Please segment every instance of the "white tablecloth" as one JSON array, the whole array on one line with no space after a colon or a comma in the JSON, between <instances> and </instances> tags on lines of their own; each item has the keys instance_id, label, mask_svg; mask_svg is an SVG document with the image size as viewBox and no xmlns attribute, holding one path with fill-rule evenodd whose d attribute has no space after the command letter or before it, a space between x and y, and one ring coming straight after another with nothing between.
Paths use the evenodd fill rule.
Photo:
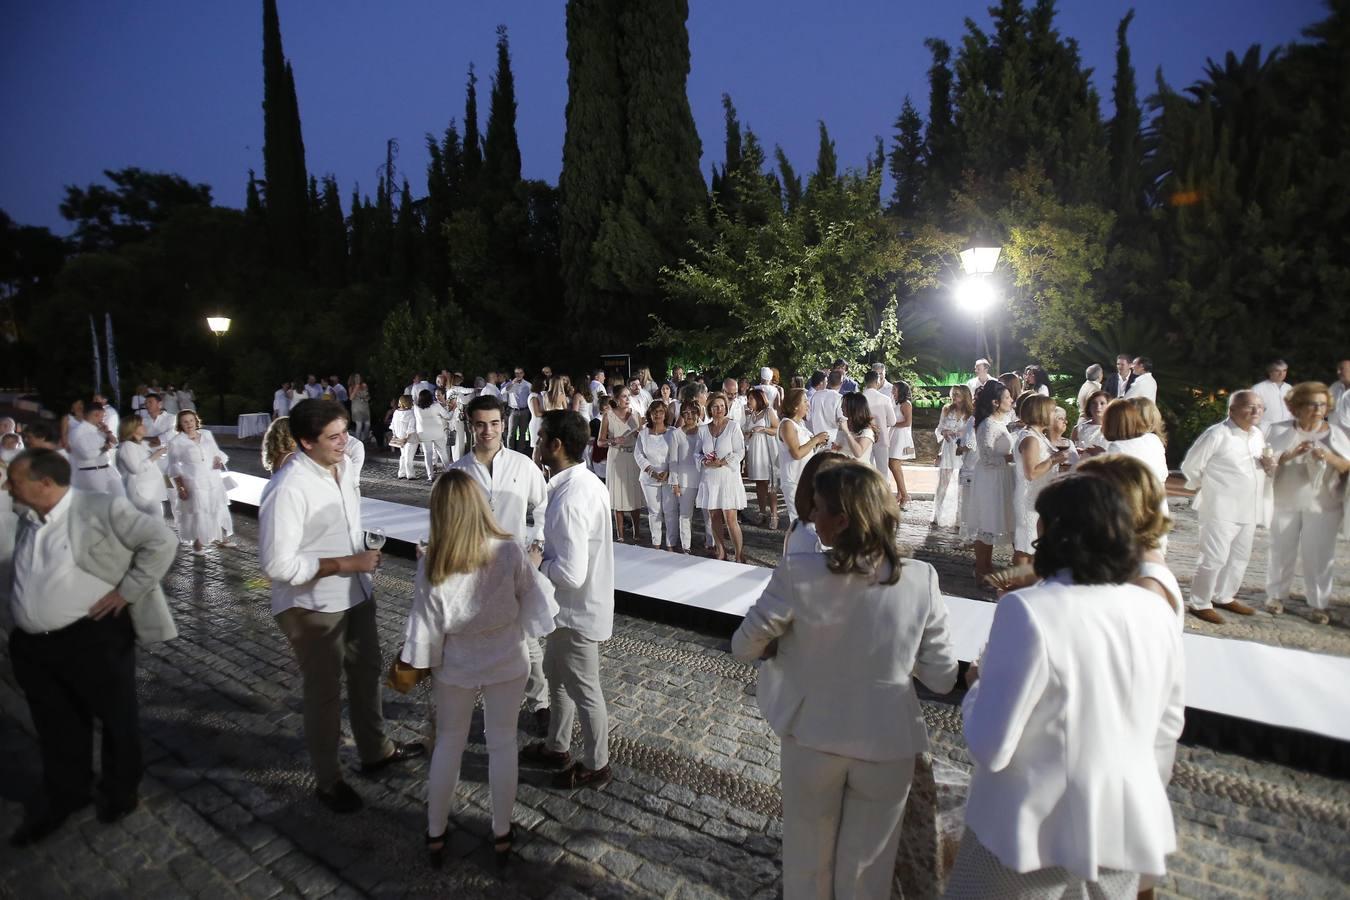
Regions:
<instances>
[{"instance_id":1,"label":"white tablecloth","mask_svg":"<svg viewBox=\"0 0 1350 900\"><path fill-rule=\"evenodd\" d=\"M270 414L266 413L253 413L239 415L237 435L241 438L265 434L271 420Z\"/></svg>"}]
</instances>

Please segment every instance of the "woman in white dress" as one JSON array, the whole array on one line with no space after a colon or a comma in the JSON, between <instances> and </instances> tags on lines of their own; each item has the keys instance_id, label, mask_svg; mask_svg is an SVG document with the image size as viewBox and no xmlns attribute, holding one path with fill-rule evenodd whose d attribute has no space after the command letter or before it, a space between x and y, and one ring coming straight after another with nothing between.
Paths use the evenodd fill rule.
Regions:
<instances>
[{"instance_id":1,"label":"woman in white dress","mask_svg":"<svg viewBox=\"0 0 1350 900\"><path fill-rule=\"evenodd\" d=\"M493 520L485 493L468 472L453 469L442 476L431 493L430 539L418 567L399 665L430 670L436 706L436 741L428 769L426 845L432 866L440 867L447 847L447 820L454 802L462 756L469 736L477 697L482 692L484 736L488 752L488 781L494 850L499 868L505 866L515 838L511 815L518 784L517 720L530 667L527 640L551 633L558 609L550 583L533 567L517 542Z\"/></svg>"},{"instance_id":2,"label":"woman in white dress","mask_svg":"<svg viewBox=\"0 0 1350 900\"><path fill-rule=\"evenodd\" d=\"M889 436L882 436L878 439L888 440L890 445L888 466L897 488L897 501L902 509L907 505L909 498L904 479L902 461L915 458L915 448L912 430L912 419L913 415L910 386L905 381L897 381L892 386L892 399L895 405L895 423Z\"/></svg>"},{"instance_id":3,"label":"woman in white dress","mask_svg":"<svg viewBox=\"0 0 1350 900\"><path fill-rule=\"evenodd\" d=\"M606 463L606 479L616 526L616 541L625 542L625 513L631 521L632 539L626 542L636 544L639 536L638 511L644 504L639 478L639 470L633 454L641 421L631 406L632 395L628 386L617 387L614 398L615 406L603 414L597 441L598 446L608 448Z\"/></svg>"},{"instance_id":4,"label":"woman in white dress","mask_svg":"<svg viewBox=\"0 0 1350 900\"><path fill-rule=\"evenodd\" d=\"M973 412L971 393L967 385L954 385L949 392L949 402L942 408L939 423L935 431L939 444L937 464L939 475L930 523L939 528L952 528L958 524L958 503L960 494L957 473L962 464L962 458L958 456L957 449L967 423Z\"/></svg>"},{"instance_id":5,"label":"woman in white dress","mask_svg":"<svg viewBox=\"0 0 1350 900\"><path fill-rule=\"evenodd\" d=\"M233 529L228 500L221 475L229 458L218 448L212 433L201 429L197 413L184 409L177 416L177 435L170 441L168 456L169 468L179 501L180 540L192 540L194 554L203 555L209 546L234 547L232 540Z\"/></svg>"},{"instance_id":6,"label":"woman in white dress","mask_svg":"<svg viewBox=\"0 0 1350 900\"><path fill-rule=\"evenodd\" d=\"M350 391L349 397L354 434L356 440L363 443L369 440L371 433L371 418L370 395L368 385L358 379Z\"/></svg>"},{"instance_id":7,"label":"woman in white dress","mask_svg":"<svg viewBox=\"0 0 1350 900\"><path fill-rule=\"evenodd\" d=\"M728 416L728 402L725 394L719 392L710 395L708 403L710 422L699 429L699 455L703 473L698 496L698 505L710 511L716 559L725 560L727 555L723 539L723 522L730 535L737 563L744 563L743 537L738 522L738 512L746 506L747 502L740 471L746 448L742 432Z\"/></svg>"},{"instance_id":8,"label":"woman in white dress","mask_svg":"<svg viewBox=\"0 0 1350 900\"><path fill-rule=\"evenodd\" d=\"M1042 396L1049 397L1051 393L1048 373L1039 365L1028 365L1023 371L1023 391L1028 391Z\"/></svg>"},{"instance_id":9,"label":"woman in white dress","mask_svg":"<svg viewBox=\"0 0 1350 900\"><path fill-rule=\"evenodd\" d=\"M970 545L974 542L973 494L975 470L978 464L978 455L976 451L975 422L972 403L972 415L966 419L964 428L957 442L956 453L960 460L958 514L958 533L963 544Z\"/></svg>"},{"instance_id":10,"label":"woman in white dress","mask_svg":"<svg viewBox=\"0 0 1350 900\"><path fill-rule=\"evenodd\" d=\"M1325 420L1330 406L1330 391L1320 382L1305 382L1293 387L1284 400L1295 418L1272 425L1267 440L1277 465L1273 481L1273 515L1270 527L1269 563L1265 590L1267 611L1282 613L1300 557L1310 618L1320 625L1329 623L1327 611L1333 594L1333 574L1337 534L1343 527L1346 475L1350 470L1350 432Z\"/></svg>"},{"instance_id":11,"label":"woman in white dress","mask_svg":"<svg viewBox=\"0 0 1350 900\"><path fill-rule=\"evenodd\" d=\"M777 449L775 437L778 425L778 419L766 398L765 392L757 388L751 391L747 397L746 415L742 425L746 446L746 477L755 485L760 524L777 531L778 519L776 493L774 489Z\"/></svg>"},{"instance_id":12,"label":"woman in white dress","mask_svg":"<svg viewBox=\"0 0 1350 900\"><path fill-rule=\"evenodd\" d=\"M1072 439L1081 456L1092 456L1106 452L1107 441L1102 434L1102 425L1106 408L1113 399L1106 391L1098 390L1087 397L1083 409L1083 416L1072 431Z\"/></svg>"},{"instance_id":13,"label":"woman in white dress","mask_svg":"<svg viewBox=\"0 0 1350 900\"><path fill-rule=\"evenodd\" d=\"M661 549L663 533L668 549L674 549L679 525L679 502L673 491L670 467L670 445L666 420L667 406L659 398L649 405L646 416L646 424L639 433L634 448L634 458L640 472L639 480L646 504L651 545L655 549Z\"/></svg>"},{"instance_id":14,"label":"woman in white dress","mask_svg":"<svg viewBox=\"0 0 1350 900\"><path fill-rule=\"evenodd\" d=\"M1013 495L1014 532L1013 543L1013 566L1023 565L1030 562L1036 552L1032 543L1036 540L1038 516L1035 507L1036 499L1044 488L1058 473L1060 465L1068 460L1068 450L1055 449L1046 433L1053 419L1054 402L1050 397L1037 394L1026 399L1022 404L1021 417L1024 426L1013 449L1014 490Z\"/></svg>"},{"instance_id":15,"label":"woman in white dress","mask_svg":"<svg viewBox=\"0 0 1350 900\"><path fill-rule=\"evenodd\" d=\"M1140 404L1132 400L1112 400L1103 416L1102 434L1107 443L1107 452L1124 454L1138 459L1147 465L1159 483L1165 486L1169 473L1165 447L1160 437L1151 429ZM1161 512L1165 516L1171 515L1164 493ZM1151 401L1139 398L1151 405ZM1165 553L1166 544L1164 540L1163 547Z\"/></svg>"},{"instance_id":16,"label":"woman in white dress","mask_svg":"<svg viewBox=\"0 0 1350 900\"><path fill-rule=\"evenodd\" d=\"M832 449L875 469L871 453L872 447L877 438L872 416L865 397L860 392L852 392L842 397L840 416L837 421L838 427Z\"/></svg>"},{"instance_id":17,"label":"woman in white dress","mask_svg":"<svg viewBox=\"0 0 1350 900\"><path fill-rule=\"evenodd\" d=\"M418 441L422 449L427 482L434 480L435 469L438 464L443 468L449 467L449 457L447 435L448 415L444 407L435 398L431 391L423 390L418 395L414 413Z\"/></svg>"},{"instance_id":18,"label":"woman in white dress","mask_svg":"<svg viewBox=\"0 0 1350 900\"><path fill-rule=\"evenodd\" d=\"M1012 496L1013 492L1012 439L1007 428L1012 416L1013 396L1002 382L990 381L981 389L975 405L975 451L977 455L971 492L970 518L974 541L976 584L983 588L985 578L993 572L993 546L1011 543L1013 536Z\"/></svg>"},{"instance_id":19,"label":"woman in white dress","mask_svg":"<svg viewBox=\"0 0 1350 900\"><path fill-rule=\"evenodd\" d=\"M391 437L391 444L396 446L400 454L397 479L412 479L414 474L414 461L419 442L416 418L412 408L411 396L404 394L398 398L397 405L390 423Z\"/></svg>"},{"instance_id":20,"label":"woman in white dress","mask_svg":"<svg viewBox=\"0 0 1350 900\"><path fill-rule=\"evenodd\" d=\"M692 521L702 475L702 469L699 461L698 444L701 417L698 405L690 401L682 409L678 425L667 429L666 436L668 444L668 464L673 496L677 503L677 512L679 544L669 539L668 544L679 553L692 553Z\"/></svg>"},{"instance_id":21,"label":"woman in white dress","mask_svg":"<svg viewBox=\"0 0 1350 900\"><path fill-rule=\"evenodd\" d=\"M779 481L790 529L798 517L796 499L797 488L804 468L815 453L829 443L829 434L823 431L813 436L805 424L808 407L806 391L798 386L787 390L783 403L784 417L778 426Z\"/></svg>"},{"instance_id":22,"label":"woman in white dress","mask_svg":"<svg viewBox=\"0 0 1350 900\"><path fill-rule=\"evenodd\" d=\"M135 507L145 513L162 518L165 495L164 476L156 462L168 451L168 445L163 445L152 450L143 443L146 431L144 421L139 417L132 416L122 420L119 429L119 443L115 461L117 469L122 476L126 495Z\"/></svg>"}]
</instances>

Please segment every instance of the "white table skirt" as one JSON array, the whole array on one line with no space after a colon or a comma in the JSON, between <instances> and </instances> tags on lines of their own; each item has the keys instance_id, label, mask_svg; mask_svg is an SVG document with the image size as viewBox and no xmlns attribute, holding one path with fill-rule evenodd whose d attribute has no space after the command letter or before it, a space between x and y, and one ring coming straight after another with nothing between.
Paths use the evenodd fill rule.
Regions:
<instances>
[{"instance_id":1,"label":"white table skirt","mask_svg":"<svg viewBox=\"0 0 1350 900\"><path fill-rule=\"evenodd\" d=\"M271 420L270 414L266 413L241 414L238 419L238 426L237 435L241 438L265 434Z\"/></svg>"}]
</instances>

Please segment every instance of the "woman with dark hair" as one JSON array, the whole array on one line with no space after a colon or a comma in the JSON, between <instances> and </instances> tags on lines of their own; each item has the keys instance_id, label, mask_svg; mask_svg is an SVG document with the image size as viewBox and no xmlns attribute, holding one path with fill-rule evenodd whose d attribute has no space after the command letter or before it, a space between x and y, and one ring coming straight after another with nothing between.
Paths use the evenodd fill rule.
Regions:
<instances>
[{"instance_id":1,"label":"woman with dark hair","mask_svg":"<svg viewBox=\"0 0 1350 900\"><path fill-rule=\"evenodd\" d=\"M1084 405L1083 416L1073 430L1072 438L1076 447L1082 455L1090 456L1105 452L1108 443L1102 434L1102 426L1106 409L1113 397L1105 391L1098 390L1087 397Z\"/></svg>"},{"instance_id":2,"label":"woman with dark hair","mask_svg":"<svg viewBox=\"0 0 1350 900\"><path fill-rule=\"evenodd\" d=\"M812 521L815 504L814 479L822 470L850 461L849 457L835 451L825 450L811 456L803 468L791 504L797 513L785 536L783 555L799 552L822 552L825 548L820 541Z\"/></svg>"},{"instance_id":3,"label":"woman with dark hair","mask_svg":"<svg viewBox=\"0 0 1350 900\"><path fill-rule=\"evenodd\" d=\"M790 900L800 897L890 897L901 821L918 754L928 750L927 734L914 685L915 677L936 693L947 693L954 684L958 665L948 634L945 609L935 570L926 563L901 559L894 537L900 518L884 478L870 466L848 461L819 472L814 479L813 525L828 551L787 554L732 639L733 654L744 662L767 658L760 670L758 702L781 741L784 896Z\"/></svg>"},{"instance_id":4,"label":"woman with dark hair","mask_svg":"<svg viewBox=\"0 0 1350 900\"><path fill-rule=\"evenodd\" d=\"M783 402L784 416L778 427L779 451L779 475L784 504L788 514L789 528L797 520L796 491L804 469L812 455L830 441L826 431L813 435L805 423L808 407L806 392L800 386L788 389Z\"/></svg>"},{"instance_id":5,"label":"woman with dark hair","mask_svg":"<svg viewBox=\"0 0 1350 900\"><path fill-rule=\"evenodd\" d=\"M1023 402L1021 416L1024 426L1014 446L1014 483L1013 506L1014 520L1013 565L1022 565L1030 561L1035 552L1037 514L1035 510L1036 497L1055 476L1061 463L1068 459L1068 451L1056 449L1047 436L1055 407L1053 399L1043 395L1032 394Z\"/></svg>"},{"instance_id":6,"label":"woman with dark hair","mask_svg":"<svg viewBox=\"0 0 1350 900\"><path fill-rule=\"evenodd\" d=\"M1040 583L1005 595L996 608L987 646L967 677L972 686L963 703L964 736L975 763L966 814L966 832L945 894L949 898L1080 896L1135 898L1140 875L1162 875L1177 839L1165 782L1184 717L1182 637L1174 613L1154 595L1132 583L1142 562L1134 517L1120 490L1103 478L1073 474L1048 485L1037 500L1041 532L1033 564Z\"/></svg>"},{"instance_id":7,"label":"woman with dark hair","mask_svg":"<svg viewBox=\"0 0 1350 900\"><path fill-rule=\"evenodd\" d=\"M616 541L637 544L639 531L638 511L644 504L640 482L640 473L634 457L634 449L642 422L632 407L632 390L621 383L616 386L611 408L602 415L596 446L609 449L606 459L606 482L610 495L616 530ZM631 521L632 540L625 538L625 513Z\"/></svg>"},{"instance_id":8,"label":"woman with dark hair","mask_svg":"<svg viewBox=\"0 0 1350 900\"><path fill-rule=\"evenodd\" d=\"M760 525L776 531L778 524L776 493L774 487L777 450L775 437L778 421L764 390L756 387L748 393L745 417L742 426L746 444L746 455L745 466L747 479L755 485Z\"/></svg>"},{"instance_id":9,"label":"woman with dark hair","mask_svg":"<svg viewBox=\"0 0 1350 900\"><path fill-rule=\"evenodd\" d=\"M892 386L892 397L895 407L895 424L892 428L889 438L888 468L895 482L897 491L897 501L902 509L910 501L904 479L902 460L915 458L915 448L912 430L913 412L911 398L911 389L907 382L898 379Z\"/></svg>"},{"instance_id":10,"label":"woman with dark hair","mask_svg":"<svg viewBox=\"0 0 1350 900\"><path fill-rule=\"evenodd\" d=\"M872 415L865 398L859 391L843 395L836 439L832 449L873 468L871 449L877 438Z\"/></svg>"},{"instance_id":11,"label":"woman with dark hair","mask_svg":"<svg viewBox=\"0 0 1350 900\"><path fill-rule=\"evenodd\" d=\"M990 381L981 389L976 400L974 416L976 461L973 474L969 520L974 542L976 584L982 586L986 577L993 572L993 549L995 545L1011 543L1013 535L1012 499L1013 487L1013 443L1008 428L1012 413L1012 395L1002 381Z\"/></svg>"},{"instance_id":12,"label":"woman with dark hair","mask_svg":"<svg viewBox=\"0 0 1350 900\"><path fill-rule=\"evenodd\" d=\"M644 426L640 431L634 447L634 458L640 473L639 482L645 501L652 549L661 549L663 532L667 549L675 550L679 523L679 502L673 491L672 473L670 465L670 447L667 423L667 407L664 401L655 398L647 409Z\"/></svg>"},{"instance_id":13,"label":"woman with dark hair","mask_svg":"<svg viewBox=\"0 0 1350 900\"><path fill-rule=\"evenodd\" d=\"M438 460L442 469L450 465L447 435L448 415L444 407L436 401L432 391L424 389L418 393L414 415L418 440L421 445L426 473L426 478L429 483L434 479L434 472Z\"/></svg>"},{"instance_id":14,"label":"woman with dark hair","mask_svg":"<svg viewBox=\"0 0 1350 900\"><path fill-rule=\"evenodd\" d=\"M739 511L746 506L746 497L740 471L745 452L745 444L740 428L729 417L727 396L719 392L711 395L708 403L709 423L700 427L698 445L702 475L697 501L698 505L710 511L715 557L724 560L727 556L723 541L723 522L731 538L736 562L745 563L742 533L737 520Z\"/></svg>"},{"instance_id":15,"label":"woman with dark hair","mask_svg":"<svg viewBox=\"0 0 1350 900\"><path fill-rule=\"evenodd\" d=\"M1023 375L1023 388L1045 397L1050 396L1050 381L1047 373L1040 365L1028 365L1025 369Z\"/></svg>"}]
</instances>

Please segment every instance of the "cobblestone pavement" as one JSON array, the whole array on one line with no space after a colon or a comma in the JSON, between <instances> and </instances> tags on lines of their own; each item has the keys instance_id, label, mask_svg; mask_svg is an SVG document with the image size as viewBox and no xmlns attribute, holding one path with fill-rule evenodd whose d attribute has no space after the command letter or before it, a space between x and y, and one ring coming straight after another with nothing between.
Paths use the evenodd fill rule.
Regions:
<instances>
[{"instance_id":1,"label":"cobblestone pavement","mask_svg":"<svg viewBox=\"0 0 1350 900\"><path fill-rule=\"evenodd\" d=\"M1211 625L1187 615L1186 628L1197 633L1248 640L1337 655L1350 655L1350 541L1342 540L1337 546L1336 579L1338 594L1332 602L1330 625L1317 625L1308 619L1310 609L1301 597L1302 576L1296 578L1293 589L1298 599L1287 602L1285 615L1273 616L1261 609L1264 599L1264 582L1268 557L1267 532L1259 530L1239 598L1259 610L1251 618L1227 614L1224 626ZM963 596L976 596L972 552L950 531L931 528L932 494L915 493L904 513L898 541L914 555L936 566L945 592ZM363 495L425 508L431 489L425 480L404 481L396 478L396 457L372 452L363 473ZM1198 522L1188 497L1174 496L1169 500L1175 526L1169 542L1168 559L1184 590L1188 590L1198 551ZM754 564L773 567L781 556L783 533L752 524L757 513L753 490L748 490L751 516L742 520L748 560ZM255 446L239 446L231 463L235 468L263 476ZM1009 565L1011 548L1000 548L995 554L996 565ZM702 516L695 516L695 546L702 545ZM930 436L920 435L920 458ZM780 525L786 526L785 516L780 516ZM643 535L648 534L643 515Z\"/></svg>"},{"instance_id":2,"label":"cobblestone pavement","mask_svg":"<svg viewBox=\"0 0 1350 900\"><path fill-rule=\"evenodd\" d=\"M523 770L517 809L520 859L505 881L493 875L486 804L486 758L479 721L471 737L451 840L453 859L437 874L421 859L427 760L352 782L368 804L352 817L331 815L313 800L301 729L298 669L269 612L268 588L257 566L255 519L236 516L241 548L200 558L182 554L165 583L182 632L177 640L142 649L138 674L148 766L141 810L110 827L81 812L50 840L24 851L0 848L0 897L289 897L608 898L773 898L779 894L780 806L777 741L755 707L755 671L727 656L727 636L618 615L614 639L605 644L602 676L612 718L615 781L601 791L559 792L543 786L543 773ZM1343 897L1350 878L1350 786L1341 781L1183 746L1171 790L1181 839L1163 893L1191 897ZM21 800L37 782L37 755L22 697L14 687L6 653L0 649L0 834L18 826ZM411 593L412 563L390 556L377 576L381 638L386 656L396 651ZM952 697L924 701L936 758L959 769L969 768ZM385 709L394 738L430 738L426 690L407 696L387 693ZM356 764L348 733L344 758Z\"/></svg>"}]
</instances>

